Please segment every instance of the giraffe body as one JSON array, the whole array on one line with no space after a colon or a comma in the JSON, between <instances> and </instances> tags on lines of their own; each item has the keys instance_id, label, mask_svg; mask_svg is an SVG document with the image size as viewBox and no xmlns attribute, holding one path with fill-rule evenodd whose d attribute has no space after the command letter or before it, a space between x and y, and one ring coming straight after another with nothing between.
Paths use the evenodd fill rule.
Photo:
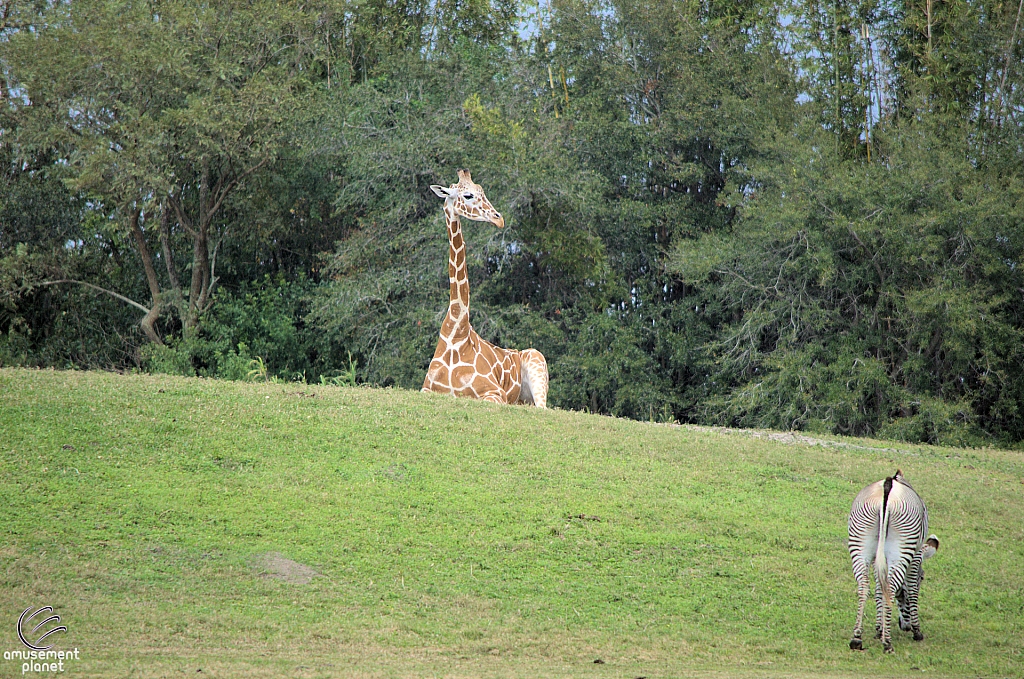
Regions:
<instances>
[{"instance_id":1,"label":"giraffe body","mask_svg":"<svg viewBox=\"0 0 1024 679\"><path fill-rule=\"evenodd\" d=\"M542 354L534 349L519 350L501 348L481 338L472 328L469 321L469 290L464 241L459 217L492 222L500 228L504 226L504 219L490 204L479 185L472 182L469 171L459 170L459 183L446 187L435 185L431 187L438 196L445 199L444 211L448 229L450 298L448 311L441 327L439 340L421 390L452 394L505 404L526 403L545 408L548 382L546 362Z\"/></svg>"}]
</instances>

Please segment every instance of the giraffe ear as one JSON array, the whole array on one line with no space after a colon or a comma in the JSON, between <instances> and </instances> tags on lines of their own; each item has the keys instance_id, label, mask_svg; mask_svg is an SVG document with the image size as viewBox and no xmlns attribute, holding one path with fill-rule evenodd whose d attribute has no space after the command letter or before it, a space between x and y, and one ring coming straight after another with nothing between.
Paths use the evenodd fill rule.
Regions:
<instances>
[{"instance_id":1,"label":"giraffe ear","mask_svg":"<svg viewBox=\"0 0 1024 679\"><path fill-rule=\"evenodd\" d=\"M431 185L430 187L436 195L446 200L452 193L450 189L439 185Z\"/></svg>"}]
</instances>

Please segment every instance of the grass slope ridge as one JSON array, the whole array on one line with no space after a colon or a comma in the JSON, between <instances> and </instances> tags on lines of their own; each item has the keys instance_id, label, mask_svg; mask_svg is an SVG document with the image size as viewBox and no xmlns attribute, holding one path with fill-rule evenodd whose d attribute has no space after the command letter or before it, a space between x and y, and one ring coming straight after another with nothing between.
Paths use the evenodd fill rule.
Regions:
<instances>
[{"instance_id":1,"label":"grass slope ridge","mask_svg":"<svg viewBox=\"0 0 1024 679\"><path fill-rule=\"evenodd\" d=\"M804 445L574 413L501 406L405 391L279 384L261 385L184 378L0 369L0 621L3 649L17 648L13 622L26 605L53 605L70 630L59 646L80 648L73 676L164 676L203 669L203 676L563 676L630 677L795 675L800 676L1017 676L1024 658L1024 454L1002 451L915 447L900 451ZM856 491L899 467L925 500L943 548L928 564L921 595L924 642L897 631L895 655L885 656L872 638L863 654L847 650L857 601L845 543L846 515ZM302 580L281 577L265 564L280 561L309 569ZM19 673L17 662L0 660L0 675Z\"/></svg>"}]
</instances>

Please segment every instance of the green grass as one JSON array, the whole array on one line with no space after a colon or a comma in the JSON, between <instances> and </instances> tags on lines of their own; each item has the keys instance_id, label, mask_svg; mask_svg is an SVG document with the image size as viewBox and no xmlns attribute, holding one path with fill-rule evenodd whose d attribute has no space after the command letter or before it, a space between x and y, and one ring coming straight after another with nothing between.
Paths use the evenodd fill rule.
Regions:
<instances>
[{"instance_id":1,"label":"green grass","mask_svg":"<svg viewBox=\"0 0 1024 679\"><path fill-rule=\"evenodd\" d=\"M53 605L69 628L56 647L80 649L68 677L478 676L565 677L790 676L1020 676L1024 658L1024 453L898 445L899 451L786 444L744 436L565 412L499 406L407 391L280 384L262 385L169 377L1 369L0 388L0 652L19 647L13 625L25 606ZM924 498L943 547L927 565L921 597L924 642L898 631L892 656L872 638L862 654L848 650L857 601L845 543L847 511L858 489L900 467ZM267 552L278 552L321 573L306 585L269 578L257 564ZM0 676L20 676L20 664L0 658Z\"/></svg>"}]
</instances>

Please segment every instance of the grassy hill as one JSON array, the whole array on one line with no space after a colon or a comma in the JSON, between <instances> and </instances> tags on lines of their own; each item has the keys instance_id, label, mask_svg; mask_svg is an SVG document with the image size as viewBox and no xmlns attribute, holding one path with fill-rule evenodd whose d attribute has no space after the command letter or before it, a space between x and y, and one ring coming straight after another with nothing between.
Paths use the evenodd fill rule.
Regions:
<instances>
[{"instance_id":1,"label":"grassy hill","mask_svg":"<svg viewBox=\"0 0 1024 679\"><path fill-rule=\"evenodd\" d=\"M568 412L506 407L396 390L237 383L185 378L1 369L0 388L0 651L18 649L14 622L25 607L52 605L69 628L56 647L80 649L68 677L489 676L553 677L804 676L1020 676L1024 658L1024 453L906 446L851 439L831 446L790 443L725 432L635 422ZM857 602L845 542L847 511L858 489L900 467L923 497L943 546L927 565L921 598L924 642L898 631L895 654L885 656L873 638L861 654L847 649ZM21 675L19 662L0 658L0 676Z\"/></svg>"}]
</instances>

